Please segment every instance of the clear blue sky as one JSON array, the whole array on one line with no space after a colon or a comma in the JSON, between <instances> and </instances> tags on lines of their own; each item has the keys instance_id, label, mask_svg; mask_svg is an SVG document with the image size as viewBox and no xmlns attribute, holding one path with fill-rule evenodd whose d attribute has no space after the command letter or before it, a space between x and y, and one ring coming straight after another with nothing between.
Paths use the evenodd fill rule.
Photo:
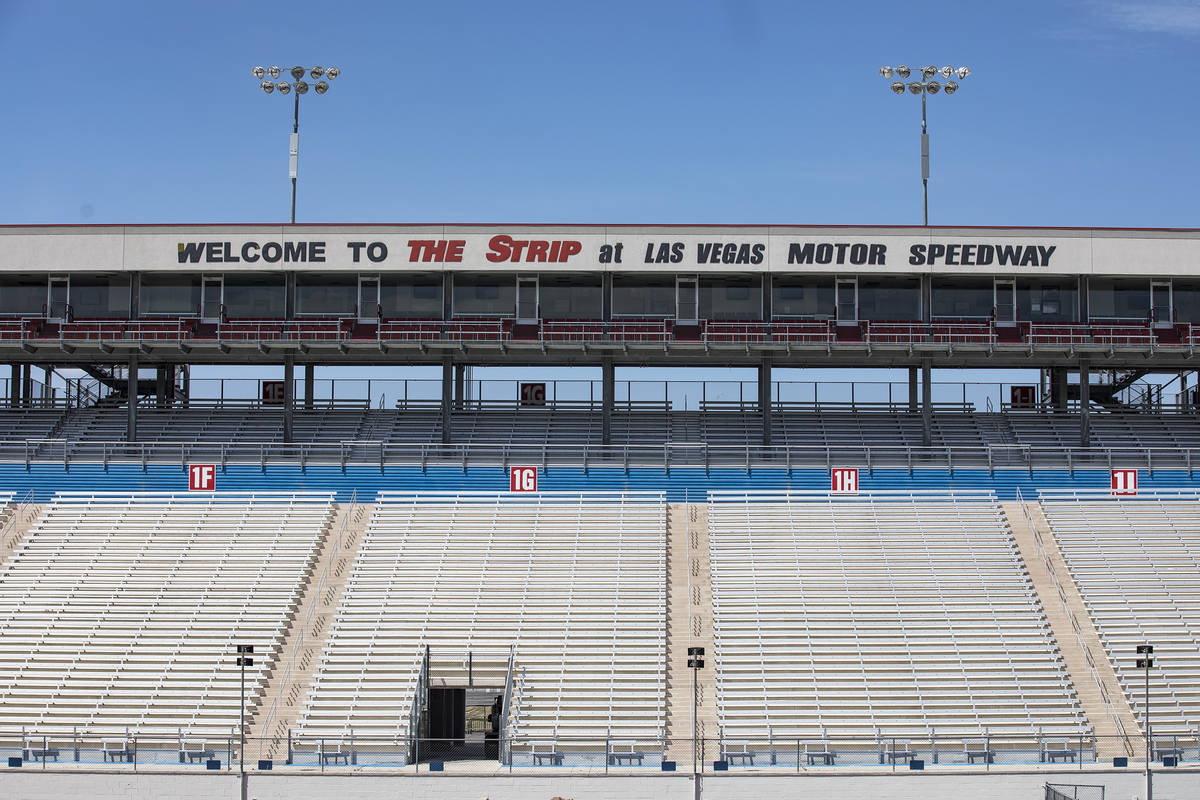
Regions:
<instances>
[{"instance_id":1,"label":"clear blue sky","mask_svg":"<svg viewBox=\"0 0 1200 800\"><path fill-rule=\"evenodd\" d=\"M1196 70L1200 2L1079 0L991 3L638 2L105 3L0 0L0 45L7 65L0 130L0 223L284 221L287 214L286 150L292 100L259 92L252 65L335 64L344 71L328 94L301 100L300 221L474 222L919 223L918 97L893 95L876 71L882 63L969 64L974 71L955 96L930 99L933 164L930 219L934 224L1199 226Z\"/></svg>"}]
</instances>

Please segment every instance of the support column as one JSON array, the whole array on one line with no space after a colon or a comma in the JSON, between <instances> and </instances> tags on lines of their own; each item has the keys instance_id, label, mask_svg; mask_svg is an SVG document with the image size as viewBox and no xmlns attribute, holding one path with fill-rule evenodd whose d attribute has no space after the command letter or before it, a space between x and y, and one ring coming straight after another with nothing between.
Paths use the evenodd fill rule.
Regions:
<instances>
[{"instance_id":1,"label":"support column","mask_svg":"<svg viewBox=\"0 0 1200 800\"><path fill-rule=\"evenodd\" d=\"M758 369L758 400L757 405L762 424L762 447L771 447L771 396L772 376L770 355L764 353Z\"/></svg>"},{"instance_id":2,"label":"support column","mask_svg":"<svg viewBox=\"0 0 1200 800\"><path fill-rule=\"evenodd\" d=\"M1080 414L1080 447L1087 449L1090 445L1090 420L1089 416L1090 396L1090 386L1089 363L1085 360L1079 360L1079 392Z\"/></svg>"},{"instance_id":3,"label":"support column","mask_svg":"<svg viewBox=\"0 0 1200 800\"><path fill-rule=\"evenodd\" d=\"M612 320L612 298L613 276L611 272L606 272L602 274L602 320L608 322Z\"/></svg>"},{"instance_id":4,"label":"support column","mask_svg":"<svg viewBox=\"0 0 1200 800\"><path fill-rule=\"evenodd\" d=\"M602 357L602 441L602 445L607 446L611 445L612 437L612 417L615 404L615 368L611 354Z\"/></svg>"},{"instance_id":5,"label":"support column","mask_svg":"<svg viewBox=\"0 0 1200 800\"><path fill-rule=\"evenodd\" d=\"M922 362L922 436L923 446L932 447L932 363L927 359Z\"/></svg>"},{"instance_id":6,"label":"support column","mask_svg":"<svg viewBox=\"0 0 1200 800\"><path fill-rule=\"evenodd\" d=\"M20 364L11 364L11 374L9 390L10 407L15 408L20 404L21 374Z\"/></svg>"},{"instance_id":7,"label":"support column","mask_svg":"<svg viewBox=\"0 0 1200 800\"><path fill-rule=\"evenodd\" d=\"M1064 412L1067 410L1068 398L1068 370L1064 367L1051 368L1051 401L1052 409L1057 412Z\"/></svg>"},{"instance_id":8,"label":"support column","mask_svg":"<svg viewBox=\"0 0 1200 800\"><path fill-rule=\"evenodd\" d=\"M51 406L53 402L53 395L51 386L52 382L53 368L51 365L43 365L44 375L43 406Z\"/></svg>"},{"instance_id":9,"label":"support column","mask_svg":"<svg viewBox=\"0 0 1200 800\"><path fill-rule=\"evenodd\" d=\"M314 406L315 366L307 363L304 367L303 379L304 383L303 395L304 407L307 410L312 410Z\"/></svg>"},{"instance_id":10,"label":"support column","mask_svg":"<svg viewBox=\"0 0 1200 800\"><path fill-rule=\"evenodd\" d=\"M155 388L156 400L156 404L158 408L164 408L167 404L167 366L159 364L156 368L156 384Z\"/></svg>"},{"instance_id":11,"label":"support column","mask_svg":"<svg viewBox=\"0 0 1200 800\"><path fill-rule=\"evenodd\" d=\"M283 382L284 386L283 409L283 442L288 443L294 442L294 354L289 353L284 355L284 371Z\"/></svg>"},{"instance_id":12,"label":"support column","mask_svg":"<svg viewBox=\"0 0 1200 800\"><path fill-rule=\"evenodd\" d=\"M22 364L22 405L27 407L32 405L33 394L32 377L32 365L28 363Z\"/></svg>"},{"instance_id":13,"label":"support column","mask_svg":"<svg viewBox=\"0 0 1200 800\"><path fill-rule=\"evenodd\" d=\"M916 366L910 366L908 372L908 397L909 411L915 414L919 409L919 396L918 392L919 368Z\"/></svg>"},{"instance_id":14,"label":"support column","mask_svg":"<svg viewBox=\"0 0 1200 800\"><path fill-rule=\"evenodd\" d=\"M463 410L465 406L465 395L464 391L465 387L465 381L466 365L456 363L454 373L454 408L459 411Z\"/></svg>"},{"instance_id":15,"label":"support column","mask_svg":"<svg viewBox=\"0 0 1200 800\"><path fill-rule=\"evenodd\" d=\"M135 352L130 354L127 366L127 403L128 407L127 426L127 433L126 437L128 442L137 442L137 413L138 391L138 356Z\"/></svg>"},{"instance_id":16,"label":"support column","mask_svg":"<svg viewBox=\"0 0 1200 800\"><path fill-rule=\"evenodd\" d=\"M443 359L442 370L441 417L441 442L448 444L451 440L451 433L453 390L454 364L451 358L447 357Z\"/></svg>"}]
</instances>

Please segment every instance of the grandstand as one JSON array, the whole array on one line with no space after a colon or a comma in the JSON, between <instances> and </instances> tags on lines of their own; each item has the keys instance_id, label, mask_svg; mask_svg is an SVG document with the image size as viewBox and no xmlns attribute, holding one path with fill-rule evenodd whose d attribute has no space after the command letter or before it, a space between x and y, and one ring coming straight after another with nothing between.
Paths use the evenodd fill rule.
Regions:
<instances>
[{"instance_id":1,"label":"grandstand","mask_svg":"<svg viewBox=\"0 0 1200 800\"><path fill-rule=\"evenodd\" d=\"M767 772L829 775L909 769L1087 771L1141 769L1149 721L1152 767L1200 768L1200 564L1195 346L1200 336L1200 236L1195 231L746 227L292 226L284 229L236 226L11 227L0 230L0 360L7 361L0 426L0 755L44 768L226 769L422 773L429 770ZM836 392L776 380L779 369L907 369L907 385ZM913 246L981 246L1049 249L1037 265L911 263ZM316 390L319 369L440 366L441 380L362 391L335 377ZM617 369L753 367L758 377L727 392L702 381L617 382ZM489 261L489 241L518 233L531 241L576 242L563 261ZM932 378L934 371L1023 369L1028 381L976 396ZM684 243L678 264L603 261L602 248L622 241L628 260L663 241ZM764 246L761 263L702 262L695 254L715 240ZM275 238L292 243L296 260L251 266L223 256ZM888 263L837 264L816 259L836 242L884 248ZM463 261L411 261L409 241L463 241ZM1147 642L1157 649L1147 721L1132 649ZM473 388L467 368L521 366L530 377ZM194 372L246 365L268 377L206 385ZM571 391L544 386L543 369L597 368ZM368 266L344 255L358 240L382 241L391 255ZM539 491L521 494L510 483L510 467L536 469ZM246 677L245 722L235 648L256 646ZM1134 475L1137 495L1110 496L1113 469ZM833 469L857 469L851 495L834 494ZM211 468L212 484L188 487L193 467Z\"/></svg>"}]
</instances>

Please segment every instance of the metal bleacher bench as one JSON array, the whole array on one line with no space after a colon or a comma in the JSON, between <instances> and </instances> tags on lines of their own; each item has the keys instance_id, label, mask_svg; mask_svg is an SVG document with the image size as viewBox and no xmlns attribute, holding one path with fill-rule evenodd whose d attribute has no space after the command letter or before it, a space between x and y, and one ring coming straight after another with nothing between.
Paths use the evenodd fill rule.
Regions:
<instances>
[{"instance_id":1,"label":"metal bleacher bench","mask_svg":"<svg viewBox=\"0 0 1200 800\"><path fill-rule=\"evenodd\" d=\"M741 744L726 747L724 753L724 759L731 764L738 762L753 766L756 753L748 743L739 743Z\"/></svg>"},{"instance_id":2,"label":"metal bleacher bench","mask_svg":"<svg viewBox=\"0 0 1200 800\"><path fill-rule=\"evenodd\" d=\"M354 751L340 743L330 746L326 746L323 742L318 752L319 761L321 765L330 764L336 764L341 763L350 766L352 758L356 761L356 755Z\"/></svg>"},{"instance_id":3,"label":"metal bleacher bench","mask_svg":"<svg viewBox=\"0 0 1200 800\"><path fill-rule=\"evenodd\" d=\"M977 759L982 759L985 764L991 764L995 763L995 751L991 749L986 739L968 739L963 742L965 756L969 764L975 763Z\"/></svg>"},{"instance_id":4,"label":"metal bleacher bench","mask_svg":"<svg viewBox=\"0 0 1200 800\"><path fill-rule=\"evenodd\" d=\"M883 763L885 758L889 762L893 764L899 761L911 761L917 756L916 752L909 747L909 742L902 740L896 740L888 745L885 749L881 751L881 759L880 763Z\"/></svg>"},{"instance_id":5,"label":"metal bleacher bench","mask_svg":"<svg viewBox=\"0 0 1200 800\"><path fill-rule=\"evenodd\" d=\"M193 763L199 761L207 761L215 757L215 750L207 747L205 742L194 742L184 741L180 743L179 754L179 763Z\"/></svg>"},{"instance_id":6,"label":"metal bleacher bench","mask_svg":"<svg viewBox=\"0 0 1200 800\"><path fill-rule=\"evenodd\" d=\"M59 748L42 745L34 745L30 743L26 743L23 748L23 759L27 761L35 761L40 760L44 762L48 759L58 761L60 752Z\"/></svg>"},{"instance_id":7,"label":"metal bleacher bench","mask_svg":"<svg viewBox=\"0 0 1200 800\"><path fill-rule=\"evenodd\" d=\"M1071 747L1069 741L1065 740L1058 741L1048 741L1045 745L1043 752L1043 760L1052 764L1058 760L1075 762L1078 754L1077 749Z\"/></svg>"},{"instance_id":8,"label":"metal bleacher bench","mask_svg":"<svg viewBox=\"0 0 1200 800\"><path fill-rule=\"evenodd\" d=\"M641 751L635 750L635 742L621 742L612 744L609 750L608 760L610 765L618 765L626 763L632 764L636 762L639 765L643 764L645 753Z\"/></svg>"},{"instance_id":9,"label":"metal bleacher bench","mask_svg":"<svg viewBox=\"0 0 1200 800\"><path fill-rule=\"evenodd\" d=\"M548 763L554 766L561 766L563 763L563 753L555 748L554 743L533 743L531 746L531 754L534 766Z\"/></svg>"},{"instance_id":10,"label":"metal bleacher bench","mask_svg":"<svg viewBox=\"0 0 1200 800\"><path fill-rule=\"evenodd\" d=\"M116 762L121 761L128 762L133 761L136 755L136 750L135 746L132 742L125 740L107 740L102 743L103 760Z\"/></svg>"},{"instance_id":11,"label":"metal bleacher bench","mask_svg":"<svg viewBox=\"0 0 1200 800\"><path fill-rule=\"evenodd\" d=\"M1161 761L1166 757L1174 757L1177 761L1182 759L1183 753L1183 748L1179 746L1175 740L1170 739L1154 740L1153 747L1154 759Z\"/></svg>"},{"instance_id":12,"label":"metal bleacher bench","mask_svg":"<svg viewBox=\"0 0 1200 800\"><path fill-rule=\"evenodd\" d=\"M835 765L836 755L828 741L815 741L804 743L804 751L808 764L812 765L816 764L818 760L825 765Z\"/></svg>"}]
</instances>

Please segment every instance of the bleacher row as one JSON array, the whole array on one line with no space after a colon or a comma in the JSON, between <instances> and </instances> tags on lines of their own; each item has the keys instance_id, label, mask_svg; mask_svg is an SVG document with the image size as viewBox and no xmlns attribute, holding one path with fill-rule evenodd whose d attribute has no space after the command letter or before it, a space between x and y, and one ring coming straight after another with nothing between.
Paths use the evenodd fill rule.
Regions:
<instances>
[{"instance_id":1,"label":"bleacher row","mask_svg":"<svg viewBox=\"0 0 1200 800\"><path fill-rule=\"evenodd\" d=\"M1078 732L1087 722L1004 513L991 494L831 496L710 493L708 507L718 711L723 737ZM515 701L507 717L508 736L660 739L666 734L666 506L661 495L550 493L538 496L382 494L374 506L297 722L298 732L322 737L407 735L424 655L475 656L478 681L501 690L511 652ZM183 731L197 735L227 735L238 719L238 673L231 663L236 644L254 643L258 657L246 676L251 713L270 702L265 690L335 511L330 494L188 496L63 494L47 505L0 569L0 731ZM1195 730L1200 714L1200 504L1196 493L1126 499L1046 493L1041 505L1134 709L1140 677L1128 658L1134 644L1153 640L1161 656L1152 677L1157 730Z\"/></svg>"},{"instance_id":2,"label":"bleacher row","mask_svg":"<svg viewBox=\"0 0 1200 800\"><path fill-rule=\"evenodd\" d=\"M772 442L778 446L847 448L922 447L923 429L920 415L900 411L800 410L781 407L772 412ZM490 408L455 411L450 422L454 440L481 445L515 445L562 444L598 447L602 440L602 420L596 408L566 406L539 408ZM614 445L660 445L676 442L743 446L761 438L761 423L750 406L712 404L705 411L664 410L616 408L611 437ZM293 437L300 443L381 442L395 444L440 444L443 418L435 404L416 404L404 409L373 409L331 406L295 411ZM1056 449L1079 447L1079 418L1077 414L957 412L937 411L932 416L932 447L982 449L993 445ZM282 441L284 423L277 407L198 406L139 410L138 437L142 442L197 443L266 443ZM127 411L117 408L89 408L69 410L32 409L0 411L4 441L55 439L74 441L121 442L126 436ZM1200 448L1200 415L1111 414L1091 414L1090 443L1097 448Z\"/></svg>"}]
</instances>

